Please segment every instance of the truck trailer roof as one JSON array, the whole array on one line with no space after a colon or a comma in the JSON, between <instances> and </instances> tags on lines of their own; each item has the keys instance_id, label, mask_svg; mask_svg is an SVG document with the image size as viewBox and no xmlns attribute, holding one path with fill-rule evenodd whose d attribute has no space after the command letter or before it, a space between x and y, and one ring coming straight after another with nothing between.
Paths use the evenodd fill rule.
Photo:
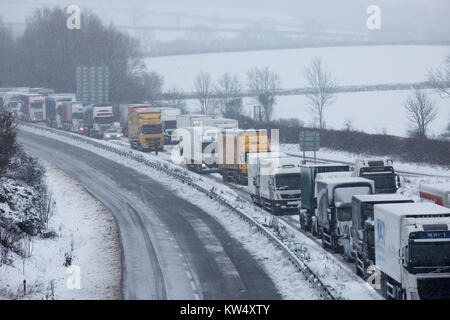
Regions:
<instances>
[{"instance_id":1,"label":"truck trailer roof","mask_svg":"<svg viewBox=\"0 0 450 320\"><path fill-rule=\"evenodd\" d=\"M357 177L349 176L351 177L341 177L335 178L331 177L331 178L316 179L317 184L318 183L322 183L332 185L336 185L348 183L357 183L361 182L365 183L369 182L370 183L374 181L365 178Z\"/></svg>"},{"instance_id":2,"label":"truck trailer roof","mask_svg":"<svg viewBox=\"0 0 450 320\"><path fill-rule=\"evenodd\" d=\"M448 183L438 183L434 184L424 183L420 183L419 187L421 191L430 191L439 194L445 194L450 193L450 182L446 182Z\"/></svg>"},{"instance_id":3,"label":"truck trailer roof","mask_svg":"<svg viewBox=\"0 0 450 320\"><path fill-rule=\"evenodd\" d=\"M311 168L320 167L347 167L350 165L339 163L323 163L321 164L302 164L301 167L307 167Z\"/></svg>"},{"instance_id":4,"label":"truck trailer roof","mask_svg":"<svg viewBox=\"0 0 450 320\"><path fill-rule=\"evenodd\" d=\"M402 203L384 204L380 204L376 205L376 211L379 211L386 215L390 215L397 218L404 217L420 217L434 215L446 215L450 216L450 209L433 203L427 203Z\"/></svg>"},{"instance_id":5,"label":"truck trailer roof","mask_svg":"<svg viewBox=\"0 0 450 320\"><path fill-rule=\"evenodd\" d=\"M400 194L372 194L370 195L356 195L352 197L362 202L368 202L375 203L380 202L407 201L412 199Z\"/></svg>"}]
</instances>

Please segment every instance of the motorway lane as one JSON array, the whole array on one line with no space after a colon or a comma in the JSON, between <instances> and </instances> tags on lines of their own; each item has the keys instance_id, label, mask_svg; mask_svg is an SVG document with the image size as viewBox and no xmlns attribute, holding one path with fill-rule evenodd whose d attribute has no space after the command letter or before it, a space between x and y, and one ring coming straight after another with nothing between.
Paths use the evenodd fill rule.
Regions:
<instances>
[{"instance_id":1,"label":"motorway lane","mask_svg":"<svg viewBox=\"0 0 450 320\"><path fill-rule=\"evenodd\" d=\"M111 211L118 223L123 251L122 267L123 297L129 299L277 299L281 297L273 282L257 262L236 240L232 239L222 226L208 214L193 204L176 196L159 182L131 169L93 153L50 138L20 131L19 140L29 152L57 166L76 179Z\"/></svg>"}]
</instances>

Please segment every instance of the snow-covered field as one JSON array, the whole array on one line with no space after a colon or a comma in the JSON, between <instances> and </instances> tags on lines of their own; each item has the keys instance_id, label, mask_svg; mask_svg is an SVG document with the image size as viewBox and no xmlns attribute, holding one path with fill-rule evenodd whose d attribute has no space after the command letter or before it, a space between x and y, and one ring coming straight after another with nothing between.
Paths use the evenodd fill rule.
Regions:
<instances>
[{"instance_id":1,"label":"snow-covered field","mask_svg":"<svg viewBox=\"0 0 450 320\"><path fill-rule=\"evenodd\" d=\"M96 153L100 155L146 174L163 182L181 197L198 205L218 220L226 229L230 230L230 234L238 240L242 242L245 248L261 261L263 266L272 278L283 296L292 299L314 298L308 283L302 280L302 275L292 267L291 263L281 257L279 251L272 246L264 245L267 241L263 236L257 233L240 220L232 217L229 211L218 206L207 197L168 176L134 161L122 157L116 154L101 150L93 146L47 132L26 127L20 127L24 130L56 139ZM337 296L346 299L380 299L379 295L362 280L355 275L351 270L330 253L323 250L319 244L309 239L299 231L295 232L282 227L277 229L281 230L288 246L293 250L299 252L311 269L320 276L321 280L335 292ZM250 203L229 187L209 177L199 175L183 169L161 158L162 152L159 156L141 153L143 157L153 161L161 161L166 166L179 170L190 177L197 184L208 190L213 190L242 210L249 216L263 225L278 225L277 219L266 212ZM96 140L101 143L129 150L129 148L113 142ZM166 159L170 156L166 155Z\"/></svg>"},{"instance_id":2,"label":"snow-covered field","mask_svg":"<svg viewBox=\"0 0 450 320\"><path fill-rule=\"evenodd\" d=\"M327 128L334 129L343 129L346 122L351 121L353 129L369 133L386 133L391 135L406 136L409 126L403 104L410 93L409 91L401 90L397 91L359 92L339 93L334 103L325 110L325 121ZM298 119L304 123L304 125L310 126L314 124L314 118L307 103L305 96L296 95L290 96L279 96L274 110L273 119L283 119L294 118ZM436 135L438 136L444 132L450 120L450 103L449 99L443 99L433 90L425 90L437 104L438 108L438 113L436 118L432 123L429 129L430 136ZM246 109L247 114L252 117L253 107L257 101L253 98L244 98L243 103ZM187 105L190 112L195 113L199 111L199 104L198 100L187 100Z\"/></svg>"},{"instance_id":3,"label":"snow-covered field","mask_svg":"<svg viewBox=\"0 0 450 320\"><path fill-rule=\"evenodd\" d=\"M161 74L164 78L166 89L175 86L182 91L194 91L194 79L200 71L209 72L215 80L226 72L236 73L246 85L246 73L250 68L267 66L280 75L282 83L282 87L286 89L303 87L307 85L304 75L304 70L315 56L320 56L332 71L339 85L358 85L383 84L405 82L420 82L425 81L428 68L436 68L443 64L445 56L450 53L450 46L360 46L356 47L338 47L294 49L259 51L220 53L149 58L145 60L148 68Z\"/></svg>"},{"instance_id":4,"label":"snow-covered field","mask_svg":"<svg viewBox=\"0 0 450 320\"><path fill-rule=\"evenodd\" d=\"M359 85L382 84L405 82L412 83L425 81L428 70L442 66L445 56L450 54L450 46L363 46L357 47L306 48L298 49L206 54L148 58L146 62L149 68L161 74L164 78L165 89L175 86L181 91L194 92L194 79L200 71L209 72L215 82L225 72L235 73L239 76L245 90L247 85L246 72L253 67L268 66L280 75L282 88L288 89L308 86L304 78L304 70L314 56L321 56L332 71L339 85ZM342 129L346 120L351 120L355 129L371 133L380 133L384 131L392 135L406 136L408 126L403 105L410 91L381 91L376 92L342 93L338 95L335 103L326 110L325 119L328 128ZM304 96L282 96L277 99L273 118L298 118L306 125L312 124L313 120ZM437 103L439 112L430 129L430 134L442 134L450 120L450 102L446 99L441 99L433 90L428 91ZM255 103L253 98L243 99L249 115ZM194 112L200 108L197 100L190 100L187 107Z\"/></svg>"},{"instance_id":5,"label":"snow-covered field","mask_svg":"<svg viewBox=\"0 0 450 320\"><path fill-rule=\"evenodd\" d=\"M0 299L121 299L121 252L117 228L112 215L74 180L58 169L43 161L47 171L46 177L49 187L52 192L55 205L54 216L50 219L49 228L57 233L57 237L52 239L33 239L31 247L32 256L24 261L17 256L12 257L14 262L12 266L4 265L0 267ZM68 269L63 265L67 256L72 258L72 267ZM23 279L27 280L27 296L23 296ZM78 273L80 282L79 290L77 279ZM22 273L25 266L25 274Z\"/></svg>"}]
</instances>

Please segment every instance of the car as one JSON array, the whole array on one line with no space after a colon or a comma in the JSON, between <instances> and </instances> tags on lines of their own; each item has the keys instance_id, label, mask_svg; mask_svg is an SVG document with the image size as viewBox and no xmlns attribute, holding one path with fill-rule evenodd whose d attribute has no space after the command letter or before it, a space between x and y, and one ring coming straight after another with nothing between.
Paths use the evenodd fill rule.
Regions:
<instances>
[{"instance_id":1,"label":"car","mask_svg":"<svg viewBox=\"0 0 450 320\"><path fill-rule=\"evenodd\" d=\"M120 130L114 129L108 129L104 131L103 135L103 139L107 140L114 139L119 139L122 137L122 133Z\"/></svg>"}]
</instances>

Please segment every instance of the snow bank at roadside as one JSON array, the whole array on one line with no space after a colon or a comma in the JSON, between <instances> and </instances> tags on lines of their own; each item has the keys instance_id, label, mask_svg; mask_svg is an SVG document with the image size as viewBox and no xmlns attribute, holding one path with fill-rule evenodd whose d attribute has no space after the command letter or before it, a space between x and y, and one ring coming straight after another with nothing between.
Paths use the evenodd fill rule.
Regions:
<instances>
[{"instance_id":1,"label":"snow bank at roadside","mask_svg":"<svg viewBox=\"0 0 450 320\"><path fill-rule=\"evenodd\" d=\"M49 228L57 233L57 237L50 239L34 238L31 243L31 252L32 256L24 261L18 255L12 255L13 264L0 266L0 299L121 299L121 251L116 224L111 214L95 199L89 194L74 180L48 163L44 163L47 170L46 178L55 202L54 216L50 220ZM80 273L80 289L77 289L76 277L78 266ZM27 296L23 296L23 279L27 279ZM63 265L70 257L73 268L68 269ZM67 282L72 283L72 290L67 286ZM23 266L25 266L25 275L23 275Z\"/></svg>"}]
</instances>

